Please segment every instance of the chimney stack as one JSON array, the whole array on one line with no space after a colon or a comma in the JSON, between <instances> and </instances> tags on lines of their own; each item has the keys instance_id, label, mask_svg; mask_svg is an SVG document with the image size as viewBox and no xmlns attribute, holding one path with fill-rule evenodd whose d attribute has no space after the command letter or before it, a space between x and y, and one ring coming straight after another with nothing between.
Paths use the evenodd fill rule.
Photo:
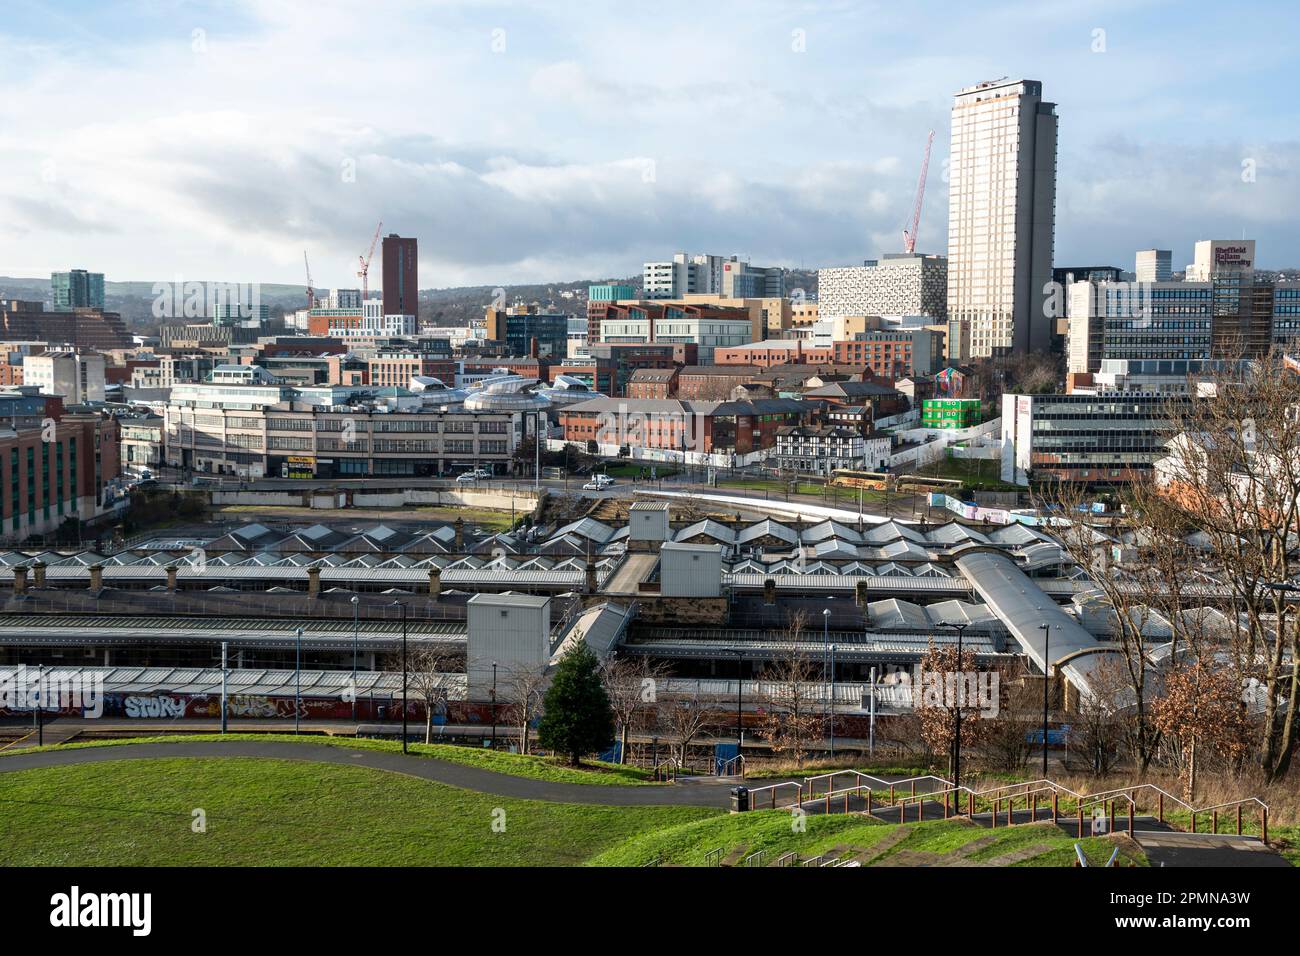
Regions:
<instances>
[{"instance_id":1,"label":"chimney stack","mask_svg":"<svg viewBox=\"0 0 1300 956\"><path fill-rule=\"evenodd\" d=\"M178 590L177 578L178 572L178 566L173 564L166 567L167 583L167 590L174 593Z\"/></svg>"},{"instance_id":2,"label":"chimney stack","mask_svg":"<svg viewBox=\"0 0 1300 956\"><path fill-rule=\"evenodd\" d=\"M435 566L430 568L429 573L429 586L428 591L430 596L436 599L440 596L441 584L441 569Z\"/></svg>"},{"instance_id":3,"label":"chimney stack","mask_svg":"<svg viewBox=\"0 0 1300 956\"><path fill-rule=\"evenodd\" d=\"M90 582L89 586L90 590L97 592L103 590L103 564L94 564L89 567Z\"/></svg>"},{"instance_id":4,"label":"chimney stack","mask_svg":"<svg viewBox=\"0 0 1300 956\"><path fill-rule=\"evenodd\" d=\"M764 603L768 605L775 605L776 601L777 591L775 579L771 578L764 579L763 590Z\"/></svg>"},{"instance_id":5,"label":"chimney stack","mask_svg":"<svg viewBox=\"0 0 1300 956\"><path fill-rule=\"evenodd\" d=\"M455 532L454 547L455 553L461 553L464 549L464 518L458 517L454 524Z\"/></svg>"},{"instance_id":6,"label":"chimney stack","mask_svg":"<svg viewBox=\"0 0 1300 956\"><path fill-rule=\"evenodd\" d=\"M867 608L869 601L869 587L867 582L863 581L859 581L856 585L855 590L855 604L860 608Z\"/></svg>"},{"instance_id":7,"label":"chimney stack","mask_svg":"<svg viewBox=\"0 0 1300 956\"><path fill-rule=\"evenodd\" d=\"M594 561L588 559L585 565L584 593L591 594L595 593L597 589L597 579L596 566Z\"/></svg>"},{"instance_id":8,"label":"chimney stack","mask_svg":"<svg viewBox=\"0 0 1300 956\"><path fill-rule=\"evenodd\" d=\"M308 595L314 597L319 595L320 587L321 569L317 566L307 568L308 580Z\"/></svg>"},{"instance_id":9,"label":"chimney stack","mask_svg":"<svg viewBox=\"0 0 1300 956\"><path fill-rule=\"evenodd\" d=\"M17 565L13 570L13 591L15 595L25 594L27 587L27 580L28 568L24 565Z\"/></svg>"},{"instance_id":10,"label":"chimney stack","mask_svg":"<svg viewBox=\"0 0 1300 956\"><path fill-rule=\"evenodd\" d=\"M34 581L34 587L43 589L46 585L46 572L47 564L41 560L37 560L32 566Z\"/></svg>"}]
</instances>

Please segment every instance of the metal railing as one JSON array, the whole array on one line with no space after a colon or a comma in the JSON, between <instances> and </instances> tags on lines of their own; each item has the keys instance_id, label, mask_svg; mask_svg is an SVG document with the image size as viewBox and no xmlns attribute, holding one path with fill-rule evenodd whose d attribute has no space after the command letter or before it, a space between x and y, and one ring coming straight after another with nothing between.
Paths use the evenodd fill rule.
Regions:
<instances>
[{"instance_id":1,"label":"metal railing","mask_svg":"<svg viewBox=\"0 0 1300 956\"><path fill-rule=\"evenodd\" d=\"M1235 811L1235 834L1244 834L1243 808L1257 807L1261 842L1268 843L1268 805L1255 795L1206 807L1195 807L1153 783L1140 783L1090 794L1080 793L1047 778L996 785L979 791L930 774L891 781L857 770L847 768L750 790L750 808L759 810L766 799L770 808L802 809L807 804L824 803L825 813L833 812L835 800L843 798L843 812L849 812L854 797L863 803L863 812L873 814L873 799L877 793L887 806L898 809L900 823L907 822L909 807L916 806L915 820L924 819L924 802L942 803L944 818L965 816L969 819L987 812L991 827L997 827L1000 815L1005 814L1005 826L1014 825L1016 812L1023 812L1031 823L1039 821L1040 811L1050 811L1053 824L1062 821L1061 798L1072 804L1078 820L1078 837L1083 838L1085 809L1102 806L1108 819L1107 832L1115 832L1116 804L1127 808L1127 831L1131 837L1136 831L1135 818L1141 804L1140 797L1155 798L1157 821L1167 825L1165 801L1170 801L1189 816L1190 833L1198 833L1198 820L1211 815L1210 835L1219 834L1221 813ZM939 784L939 789L917 790L919 783ZM835 781L848 775L853 781L847 786L837 786ZM792 795L792 802L781 804L782 795ZM1023 801L1023 811L1016 811L1016 802ZM962 795L967 805L962 811Z\"/></svg>"},{"instance_id":2,"label":"metal railing","mask_svg":"<svg viewBox=\"0 0 1300 956\"><path fill-rule=\"evenodd\" d=\"M741 753L725 761L718 763L716 774L718 776L739 776L743 779L745 775L746 758Z\"/></svg>"}]
</instances>

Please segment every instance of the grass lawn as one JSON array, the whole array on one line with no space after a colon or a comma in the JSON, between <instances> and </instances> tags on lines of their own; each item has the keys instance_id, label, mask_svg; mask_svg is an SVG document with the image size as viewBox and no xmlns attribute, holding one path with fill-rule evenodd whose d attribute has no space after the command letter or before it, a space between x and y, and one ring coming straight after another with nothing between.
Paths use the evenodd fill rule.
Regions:
<instances>
[{"instance_id":1,"label":"grass lawn","mask_svg":"<svg viewBox=\"0 0 1300 956\"><path fill-rule=\"evenodd\" d=\"M524 755L445 744L409 744L410 753L476 767L504 774L556 782L599 785L663 785L654 783L649 769L586 760L580 768L571 768L563 761L549 757ZM177 735L74 742L42 748L35 747L0 751L0 761L6 756L42 750L58 750L117 746L136 743L177 743L231 741L287 742L307 746L329 746L392 752L401 752L400 742L346 737L240 733Z\"/></svg>"},{"instance_id":2,"label":"grass lawn","mask_svg":"<svg viewBox=\"0 0 1300 956\"><path fill-rule=\"evenodd\" d=\"M1281 854L1294 866L1300 866L1300 825L1291 825L1293 826L1270 827L1269 840L1282 843Z\"/></svg>"},{"instance_id":3,"label":"grass lawn","mask_svg":"<svg viewBox=\"0 0 1300 956\"><path fill-rule=\"evenodd\" d=\"M470 792L403 775L358 767L247 758L150 759L12 772L0 775L0 865L142 865L175 866L232 865L361 866L384 865L575 865L638 833L705 819L722 812L706 808L610 808L518 800ZM206 814L206 832L192 832L195 808Z\"/></svg>"},{"instance_id":4,"label":"grass lawn","mask_svg":"<svg viewBox=\"0 0 1300 956\"><path fill-rule=\"evenodd\" d=\"M907 835L884 852L875 863L886 861L904 851L934 854L933 862L981 838L991 838L989 844L969 854L971 862L985 862L1023 848L1042 846L1045 850L1013 865L1022 866L1071 866L1075 863L1074 843L1081 842L1091 865L1104 866L1116 844L1105 837L1089 837L1080 842L1050 824L1024 825L996 831L957 821L929 821L917 824L892 824L855 815L805 816L805 831L796 829L789 811L771 810L711 818L638 835L592 858L590 865L641 866L656 861L671 865L704 866L707 852L721 847L724 857L743 845L745 855L765 851L764 864L770 864L783 854L796 851L802 859L817 856L838 847L846 847L839 856L849 856L859 850L869 849L902 827ZM1121 858L1135 865L1146 865L1145 857L1132 844L1122 843Z\"/></svg>"},{"instance_id":5,"label":"grass lawn","mask_svg":"<svg viewBox=\"0 0 1300 956\"><path fill-rule=\"evenodd\" d=\"M826 496L826 488L824 484L805 481L801 481L796 484L793 494L817 496L837 505L857 507L859 489L832 486L830 496ZM718 490L734 489L765 493L772 498L785 499L789 486L788 482L766 479L737 479L733 480L718 480ZM868 489L861 489L862 502L883 502L885 498L884 492ZM890 495L890 501L899 502L906 495L894 493Z\"/></svg>"},{"instance_id":6,"label":"grass lawn","mask_svg":"<svg viewBox=\"0 0 1300 956\"><path fill-rule=\"evenodd\" d=\"M1000 462L990 459L960 459L945 457L920 468L914 474L918 476L954 479L981 485L988 489L1025 490L1024 486L1018 486L1000 480Z\"/></svg>"}]
</instances>

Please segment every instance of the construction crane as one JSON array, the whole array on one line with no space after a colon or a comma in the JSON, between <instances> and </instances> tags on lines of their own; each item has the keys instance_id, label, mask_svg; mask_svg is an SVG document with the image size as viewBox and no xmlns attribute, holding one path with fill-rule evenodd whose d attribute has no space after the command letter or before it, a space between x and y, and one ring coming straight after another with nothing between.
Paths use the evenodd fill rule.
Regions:
<instances>
[{"instance_id":1,"label":"construction crane","mask_svg":"<svg viewBox=\"0 0 1300 956\"><path fill-rule=\"evenodd\" d=\"M903 234L905 251L909 254L914 253L926 184L931 153L935 132L930 130L928 137L918 182L913 212L910 221L910 228L904 230Z\"/></svg>"},{"instance_id":2,"label":"construction crane","mask_svg":"<svg viewBox=\"0 0 1300 956\"><path fill-rule=\"evenodd\" d=\"M380 221L370 244L367 254L363 257L359 256L359 268L357 275L362 281L362 298L363 304L368 298L368 273L372 257L382 229L382 221Z\"/></svg>"},{"instance_id":3,"label":"construction crane","mask_svg":"<svg viewBox=\"0 0 1300 956\"><path fill-rule=\"evenodd\" d=\"M306 250L304 250L304 262L306 270L307 284L306 291L307 303L307 307L310 311L315 305L315 295L314 286L310 271L310 267Z\"/></svg>"}]
</instances>

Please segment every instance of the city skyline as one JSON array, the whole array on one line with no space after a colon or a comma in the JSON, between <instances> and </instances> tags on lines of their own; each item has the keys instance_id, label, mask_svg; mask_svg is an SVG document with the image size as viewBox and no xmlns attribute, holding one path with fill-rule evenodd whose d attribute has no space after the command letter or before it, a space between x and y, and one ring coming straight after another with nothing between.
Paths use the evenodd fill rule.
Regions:
<instances>
[{"instance_id":1,"label":"city skyline","mask_svg":"<svg viewBox=\"0 0 1300 956\"><path fill-rule=\"evenodd\" d=\"M1287 226L1300 208L1296 143L1283 135L1297 108L1284 98L1288 7L1260 4L1274 30L1242 32L1240 14L1203 4L1001 5L996 11L924 20L889 8L830 3L767 5L690 10L692 30L673 30L685 11L654 8L664 28L644 35L582 3L555 12L535 4L380 4L371 28L357 33L355 6L248 2L233 5L183 4L144 14L135 5L23 4L0 35L8 64L0 203L11 227L0 241L0 273L33 277L80 264L117 280L192 278L301 283L304 247L321 287L356 287L355 264L378 223L421 244L421 288L634 276L642 263L688 249L808 269L853 264L901 248L927 131L937 134L917 250L946 252L948 114L956 90L1003 75L1038 79L1060 115L1056 263L1105 262L1128 269L1138 248L1174 249L1174 269L1187 264L1194 240L1214 236L1258 238L1265 269L1300 265L1300 248ZM930 44L959 54L932 58Z\"/></svg>"}]
</instances>

